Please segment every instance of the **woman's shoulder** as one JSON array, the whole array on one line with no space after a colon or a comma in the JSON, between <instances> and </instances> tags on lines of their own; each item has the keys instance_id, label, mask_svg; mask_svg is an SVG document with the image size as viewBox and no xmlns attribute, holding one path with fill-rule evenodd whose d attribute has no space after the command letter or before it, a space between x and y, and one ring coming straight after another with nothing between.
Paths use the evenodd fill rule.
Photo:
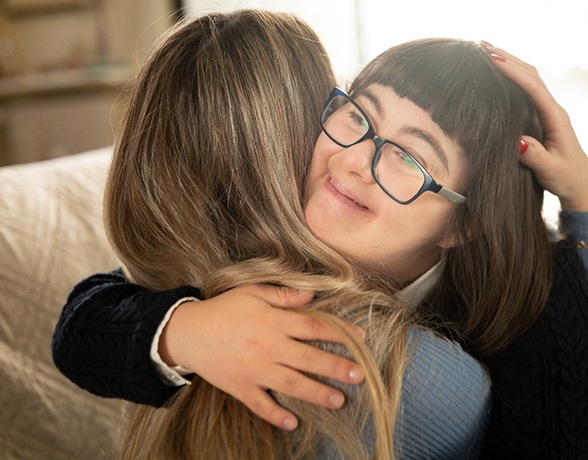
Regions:
<instances>
[{"instance_id":1,"label":"woman's shoulder","mask_svg":"<svg viewBox=\"0 0 588 460\"><path fill-rule=\"evenodd\" d=\"M487 426L492 402L490 377L484 367L457 344L439 336L429 330L415 327L409 333L409 359L403 382L403 393L401 407L401 416L398 423L399 439L403 448L403 458L420 458L424 455L428 458L475 458L479 456Z\"/></svg>"}]
</instances>

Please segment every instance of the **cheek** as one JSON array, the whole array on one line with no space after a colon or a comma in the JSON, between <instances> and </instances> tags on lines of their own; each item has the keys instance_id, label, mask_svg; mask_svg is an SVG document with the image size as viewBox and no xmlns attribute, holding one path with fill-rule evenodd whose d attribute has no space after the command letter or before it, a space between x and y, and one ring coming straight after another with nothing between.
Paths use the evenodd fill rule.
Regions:
<instances>
[{"instance_id":1,"label":"cheek","mask_svg":"<svg viewBox=\"0 0 588 460\"><path fill-rule=\"evenodd\" d=\"M319 136L314 149L310 169L310 173L313 174L318 173L325 170L330 157L342 149L333 142L323 133Z\"/></svg>"},{"instance_id":2,"label":"cheek","mask_svg":"<svg viewBox=\"0 0 588 460\"><path fill-rule=\"evenodd\" d=\"M314 149L308 172L306 186L306 201L312 193L317 187L318 183L322 181L327 171L328 159L334 154L328 150L328 144L323 140L324 134L319 137Z\"/></svg>"},{"instance_id":3,"label":"cheek","mask_svg":"<svg viewBox=\"0 0 588 460\"><path fill-rule=\"evenodd\" d=\"M450 205L446 205L443 198L436 195L427 193L409 205L399 205L391 202L385 212L381 214L380 230L382 241L386 241L385 245L396 247L405 245L412 248L425 250L428 248L441 245L451 231L454 215Z\"/></svg>"}]
</instances>

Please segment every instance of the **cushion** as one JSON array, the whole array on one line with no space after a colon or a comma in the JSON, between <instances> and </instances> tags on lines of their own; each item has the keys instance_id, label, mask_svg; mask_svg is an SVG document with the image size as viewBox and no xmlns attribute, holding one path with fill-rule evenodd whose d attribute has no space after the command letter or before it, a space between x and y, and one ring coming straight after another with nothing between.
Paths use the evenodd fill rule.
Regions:
<instances>
[{"instance_id":1,"label":"cushion","mask_svg":"<svg viewBox=\"0 0 588 460\"><path fill-rule=\"evenodd\" d=\"M76 283L90 274L115 268L117 263L104 235L101 213L102 192L112 148L98 150L42 162L0 168L0 459L81 459L116 458L120 434L122 402L99 398L80 389L60 374L53 364L51 356L51 337L66 297Z\"/></svg>"}]
</instances>

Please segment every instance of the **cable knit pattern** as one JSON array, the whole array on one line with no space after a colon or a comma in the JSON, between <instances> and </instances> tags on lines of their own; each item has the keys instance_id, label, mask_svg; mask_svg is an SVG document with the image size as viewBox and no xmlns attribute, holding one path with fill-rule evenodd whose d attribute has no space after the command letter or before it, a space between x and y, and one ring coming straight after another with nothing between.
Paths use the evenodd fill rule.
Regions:
<instances>
[{"instance_id":1,"label":"cable knit pattern","mask_svg":"<svg viewBox=\"0 0 588 460\"><path fill-rule=\"evenodd\" d=\"M191 296L200 297L200 292L197 288L183 287L155 294L144 290L139 286L127 282L120 269L110 273L94 275L78 284L70 295L59 320L53 338L52 346L54 362L61 372L79 386L97 395L120 398L143 404L162 406L180 388L169 386L162 382L150 359L150 345L157 329L170 306L178 299Z\"/></svg>"},{"instance_id":2,"label":"cable knit pattern","mask_svg":"<svg viewBox=\"0 0 588 460\"><path fill-rule=\"evenodd\" d=\"M559 244L555 259L554 283L546 309L532 328L505 350L494 362L488 363L492 374L495 402L485 449L485 458L516 459L588 459L588 286L587 275L574 247L564 241Z\"/></svg>"}]
</instances>

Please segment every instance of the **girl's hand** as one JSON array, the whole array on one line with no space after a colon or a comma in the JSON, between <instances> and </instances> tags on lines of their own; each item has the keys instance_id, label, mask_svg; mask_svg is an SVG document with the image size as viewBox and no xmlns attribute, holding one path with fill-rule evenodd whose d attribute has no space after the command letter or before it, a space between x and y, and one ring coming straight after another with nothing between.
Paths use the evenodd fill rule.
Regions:
<instances>
[{"instance_id":1,"label":"girl's hand","mask_svg":"<svg viewBox=\"0 0 588 460\"><path fill-rule=\"evenodd\" d=\"M360 383L363 379L362 369L355 363L336 355L320 350L302 341L315 340L342 343L343 337L331 330L319 321L291 309L308 304L314 298L312 293L266 285L250 285L236 288L205 301L184 303L175 310L161 336L159 348L163 360L170 366L181 365L242 402L257 415L272 424L287 430L295 429L297 425L296 417L272 399L266 390L271 390L336 410L344 404L344 394L303 374L310 373L348 383ZM363 329L350 324L350 328L363 338Z\"/></svg>"},{"instance_id":2,"label":"girl's hand","mask_svg":"<svg viewBox=\"0 0 588 460\"><path fill-rule=\"evenodd\" d=\"M537 140L527 136L522 138L520 159L522 163L531 168L544 188L559 197L562 209L573 211L588 211L588 159L581 147L571 124L568 114L555 100L546 87L535 68L501 49L483 42L491 54L498 69L520 86L531 96L539 111L545 130L543 145Z\"/></svg>"}]
</instances>

